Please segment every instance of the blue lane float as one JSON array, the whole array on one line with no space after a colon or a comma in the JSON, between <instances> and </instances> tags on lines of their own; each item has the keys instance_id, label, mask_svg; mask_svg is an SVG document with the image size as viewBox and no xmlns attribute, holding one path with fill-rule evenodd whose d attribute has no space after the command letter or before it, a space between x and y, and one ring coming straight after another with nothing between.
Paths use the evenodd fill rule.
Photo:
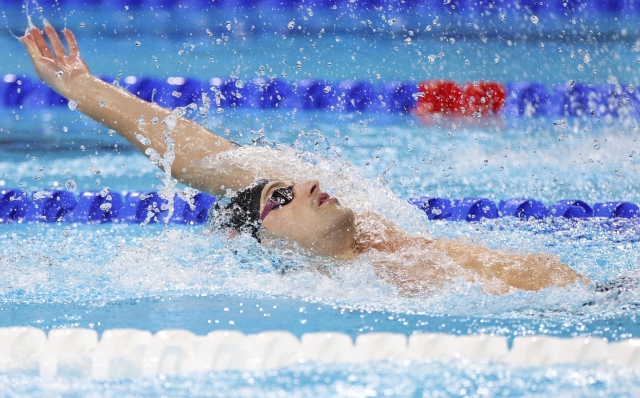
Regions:
<instances>
[{"instance_id":1,"label":"blue lane float","mask_svg":"<svg viewBox=\"0 0 640 398\"><path fill-rule=\"evenodd\" d=\"M415 198L409 199L409 203L410 203L416 206L421 210L425 212L429 220L442 220L451 218L451 200L444 198L430 198L425 197L421 198Z\"/></svg>"},{"instance_id":2,"label":"blue lane float","mask_svg":"<svg viewBox=\"0 0 640 398\"><path fill-rule=\"evenodd\" d=\"M167 216L167 201L161 197L157 191L113 192L99 191L80 192L77 197L72 192L61 190L35 191L31 193L18 189L0 190L0 223L67 222L86 224L117 223L162 223ZM582 200L561 200L552 205L546 205L534 199L514 199L502 200L497 204L488 198L468 198L451 200L446 198L428 197L410 198L408 202L416 206L425 213L429 220L442 220L475 222L502 217L513 217L525 220L559 217L574 219L590 218L594 217L627 219L640 218L640 209L638 205L630 202L602 202L594 204L593 208ZM200 191L191 198L183 199L178 193L174 197L174 210L169 223L194 225L205 223L210 209L216 203L216 197Z\"/></svg>"},{"instance_id":3,"label":"blue lane float","mask_svg":"<svg viewBox=\"0 0 640 398\"><path fill-rule=\"evenodd\" d=\"M550 208L550 212L553 216L557 217L574 218L586 218L593 217L593 210L588 204L583 201L579 200L560 200L554 205Z\"/></svg>"},{"instance_id":4,"label":"blue lane float","mask_svg":"<svg viewBox=\"0 0 640 398\"><path fill-rule=\"evenodd\" d=\"M500 214L502 217L508 216L515 217L527 220L531 218L538 219L542 219L549 216L550 213L548 208L540 201L529 199L511 199L509 200L504 200L500 201L498 206Z\"/></svg>"},{"instance_id":5,"label":"blue lane float","mask_svg":"<svg viewBox=\"0 0 640 398\"><path fill-rule=\"evenodd\" d=\"M168 214L168 210L162 208L168 203L155 191L117 192L93 191L81 192L76 199L73 193L64 190L36 191L30 194L22 190L12 189L0 190L0 223L64 222L90 224L113 223L141 223L148 219L152 223L161 223ZM217 197L202 192L196 194L189 203L176 194L174 198L174 212L169 222L179 224L201 224L206 222L208 212L215 202Z\"/></svg>"},{"instance_id":6,"label":"blue lane float","mask_svg":"<svg viewBox=\"0 0 640 398\"><path fill-rule=\"evenodd\" d=\"M632 218L640 216L639 212L639 208L637 204L626 202L607 202L603 203L596 203L593 208L593 217L616 218Z\"/></svg>"},{"instance_id":7,"label":"blue lane float","mask_svg":"<svg viewBox=\"0 0 640 398\"><path fill-rule=\"evenodd\" d=\"M463 221L476 222L485 219L493 219L498 217L498 211L495 203L490 200L481 198L465 198L467 199L454 200L451 205L451 215L449 219L452 221Z\"/></svg>"},{"instance_id":8,"label":"blue lane float","mask_svg":"<svg viewBox=\"0 0 640 398\"><path fill-rule=\"evenodd\" d=\"M117 80L117 84L142 99L156 102L165 107L185 106L191 103L201 104L203 93L210 98L212 108L296 109L350 112L412 113L418 101L418 82L393 81L375 85L369 81L350 80L336 81L309 79L294 81L258 78L248 81L214 78L203 81L197 79L178 77L161 78L128 76ZM548 88L545 84L537 82L514 82L505 84L507 96L501 113L508 117L610 117L640 116L640 97L632 86L608 84L598 85L560 83ZM68 105L66 100L37 79L8 73L0 83L0 107L9 109L22 108L35 110ZM114 83L115 79L103 75L103 81Z\"/></svg>"},{"instance_id":9,"label":"blue lane float","mask_svg":"<svg viewBox=\"0 0 640 398\"><path fill-rule=\"evenodd\" d=\"M122 195L116 192L92 191L79 193L76 206L66 215L65 219L70 222L87 223L95 223L116 222L120 221L119 217L123 204Z\"/></svg>"},{"instance_id":10,"label":"blue lane float","mask_svg":"<svg viewBox=\"0 0 640 398\"><path fill-rule=\"evenodd\" d=\"M549 14L584 13L600 12L618 15L627 12L637 12L640 2L636 0L585 1L549 0L536 1L528 0L492 0L476 1L454 0L447 1L417 0L309 0L301 2L297 1L263 0L102 0L65 0L61 5L71 8L85 6L101 7L105 11L137 10L145 8L153 7L157 10L200 10L230 8L241 10L259 9L282 10L298 10L301 6L318 8L325 11L348 7L373 11L377 11L383 6L391 7L396 11L436 11L453 14L461 14L478 17L487 12L493 13L499 11L515 14L523 14L534 13L541 15ZM9 0L0 0L0 5L15 5Z\"/></svg>"}]
</instances>

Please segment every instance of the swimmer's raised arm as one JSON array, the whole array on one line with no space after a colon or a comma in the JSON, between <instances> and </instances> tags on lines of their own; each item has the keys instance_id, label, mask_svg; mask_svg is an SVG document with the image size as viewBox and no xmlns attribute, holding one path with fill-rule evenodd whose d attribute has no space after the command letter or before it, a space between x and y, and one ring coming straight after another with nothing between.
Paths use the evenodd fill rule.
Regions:
<instances>
[{"instance_id":1,"label":"swimmer's raised arm","mask_svg":"<svg viewBox=\"0 0 640 398\"><path fill-rule=\"evenodd\" d=\"M43 35L38 28L34 27L28 30L20 40L30 56L37 74L46 83L66 98L77 103L77 109L99 123L115 130L143 153L150 147L160 154L164 154L167 148L163 135L168 128L160 123L171 114L171 111L141 99L118 87L106 83L91 74L89 68L80 55L76 39L69 29L62 31L68 44L68 55L54 27L47 24L43 29L51 44L51 49L47 44ZM253 173L237 169L212 172L202 169L198 161L234 148L232 143L210 132L198 124L180 116L171 134L174 144L175 159L172 168L172 175L182 183L220 195L228 188L236 189L244 187L254 180ZM138 134L151 140L148 147L137 138Z\"/></svg>"}]
</instances>

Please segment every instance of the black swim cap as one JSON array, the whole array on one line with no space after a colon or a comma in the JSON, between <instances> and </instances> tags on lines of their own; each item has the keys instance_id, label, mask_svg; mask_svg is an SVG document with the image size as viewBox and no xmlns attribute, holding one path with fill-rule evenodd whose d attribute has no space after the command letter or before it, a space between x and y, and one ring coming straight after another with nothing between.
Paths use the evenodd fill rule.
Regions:
<instances>
[{"instance_id":1,"label":"black swim cap","mask_svg":"<svg viewBox=\"0 0 640 398\"><path fill-rule=\"evenodd\" d=\"M260 202L263 189L270 181L266 179L260 179L230 196L227 204L221 204L221 200L216 202L209 215L209 225L215 228L232 230L241 233L248 233L255 238L259 240L257 233L259 229L260 221Z\"/></svg>"}]
</instances>

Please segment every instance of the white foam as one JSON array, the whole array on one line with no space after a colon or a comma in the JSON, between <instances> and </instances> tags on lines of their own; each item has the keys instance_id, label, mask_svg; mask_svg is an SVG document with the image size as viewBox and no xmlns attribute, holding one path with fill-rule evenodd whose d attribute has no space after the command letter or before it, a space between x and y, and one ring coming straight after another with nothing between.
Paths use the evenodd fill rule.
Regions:
<instances>
[{"instance_id":1,"label":"white foam","mask_svg":"<svg viewBox=\"0 0 640 398\"><path fill-rule=\"evenodd\" d=\"M143 376L152 377L159 375L183 375L213 371L236 370L254 371L276 369L294 364L315 361L327 363L351 363L386 360L465 360L502 362L524 366L547 366L561 364L597 363L627 367L640 368L640 338L610 343L603 339L587 337L561 338L542 335L517 337L509 351L506 338L501 336L479 335L458 336L440 333L416 334L407 339L404 334L384 333L359 334L354 345L350 337L342 333L324 332L304 334L300 340L288 331L271 331L249 335L234 331L216 331L204 336L197 336L187 330L163 330L152 336L148 331L129 329L115 329L104 332L99 342L95 331L90 329L62 329L50 331L48 338L42 330L29 327L0 328L0 372L39 373L42 378L67 377L101 380L111 380Z\"/></svg>"}]
</instances>

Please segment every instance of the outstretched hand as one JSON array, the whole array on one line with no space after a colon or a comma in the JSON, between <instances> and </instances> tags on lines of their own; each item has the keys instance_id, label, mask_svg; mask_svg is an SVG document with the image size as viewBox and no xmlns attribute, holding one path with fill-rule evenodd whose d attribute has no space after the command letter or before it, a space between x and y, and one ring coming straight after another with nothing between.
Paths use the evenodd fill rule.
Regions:
<instances>
[{"instance_id":1,"label":"outstretched hand","mask_svg":"<svg viewBox=\"0 0 640 398\"><path fill-rule=\"evenodd\" d=\"M76 39L73 33L68 29L64 29L63 33L68 45L69 54L68 55L56 31L52 26L47 24L44 28L44 32L51 43L51 48L49 48L41 31L36 27L31 28L19 40L25 47L30 56L37 74L46 83L62 95L68 98L70 91L74 89L71 83L74 78L81 75L90 74L89 68L80 56Z\"/></svg>"}]
</instances>

